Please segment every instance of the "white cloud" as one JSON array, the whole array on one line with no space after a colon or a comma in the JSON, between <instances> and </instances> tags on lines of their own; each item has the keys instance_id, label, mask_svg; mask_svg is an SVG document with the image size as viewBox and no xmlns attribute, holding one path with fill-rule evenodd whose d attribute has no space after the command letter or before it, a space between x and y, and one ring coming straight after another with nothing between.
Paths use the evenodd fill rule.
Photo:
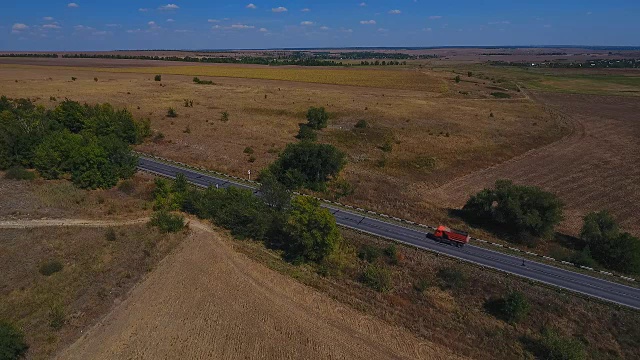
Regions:
<instances>
[{"instance_id":1,"label":"white cloud","mask_svg":"<svg viewBox=\"0 0 640 360\"><path fill-rule=\"evenodd\" d=\"M109 34L111 34L107 31L95 31L97 32L93 32L92 35L97 36L103 36Z\"/></svg>"},{"instance_id":2,"label":"white cloud","mask_svg":"<svg viewBox=\"0 0 640 360\"><path fill-rule=\"evenodd\" d=\"M175 10L179 9L179 6L175 4L168 4L159 7L159 10Z\"/></svg>"},{"instance_id":3,"label":"white cloud","mask_svg":"<svg viewBox=\"0 0 640 360\"><path fill-rule=\"evenodd\" d=\"M170 22L171 23L175 22L175 20L170 18L166 20L166 22Z\"/></svg>"},{"instance_id":4,"label":"white cloud","mask_svg":"<svg viewBox=\"0 0 640 360\"><path fill-rule=\"evenodd\" d=\"M591 11L590 11L585 14L589 16L593 14L593 12Z\"/></svg>"},{"instance_id":5,"label":"white cloud","mask_svg":"<svg viewBox=\"0 0 640 360\"><path fill-rule=\"evenodd\" d=\"M54 18L49 16L47 17L43 17L43 20L47 21L51 21L55 19Z\"/></svg>"},{"instance_id":6,"label":"white cloud","mask_svg":"<svg viewBox=\"0 0 640 360\"><path fill-rule=\"evenodd\" d=\"M61 29L61 27L59 25L55 24L46 24L42 26L42 28L47 29Z\"/></svg>"},{"instance_id":7,"label":"white cloud","mask_svg":"<svg viewBox=\"0 0 640 360\"><path fill-rule=\"evenodd\" d=\"M179 30L174 30L175 33L186 33L190 32L189 30L177 29Z\"/></svg>"},{"instance_id":8,"label":"white cloud","mask_svg":"<svg viewBox=\"0 0 640 360\"><path fill-rule=\"evenodd\" d=\"M119 24L107 24L104 26L109 27L121 27L121 25Z\"/></svg>"},{"instance_id":9,"label":"white cloud","mask_svg":"<svg viewBox=\"0 0 640 360\"><path fill-rule=\"evenodd\" d=\"M243 24L234 24L232 25L231 25L230 29L237 29L241 30L250 29L254 29L255 27L256 26L252 26Z\"/></svg>"},{"instance_id":10,"label":"white cloud","mask_svg":"<svg viewBox=\"0 0 640 360\"><path fill-rule=\"evenodd\" d=\"M389 14L401 14L401 11L397 9L393 10L391 10L390 9Z\"/></svg>"},{"instance_id":11,"label":"white cloud","mask_svg":"<svg viewBox=\"0 0 640 360\"><path fill-rule=\"evenodd\" d=\"M259 31L262 32L266 32L264 33L268 32L268 29L264 28L260 28Z\"/></svg>"},{"instance_id":12,"label":"white cloud","mask_svg":"<svg viewBox=\"0 0 640 360\"><path fill-rule=\"evenodd\" d=\"M146 12L150 9L146 8L139 8L138 11L141 12Z\"/></svg>"},{"instance_id":13,"label":"white cloud","mask_svg":"<svg viewBox=\"0 0 640 360\"><path fill-rule=\"evenodd\" d=\"M430 32L432 31L432 28L424 28L423 31Z\"/></svg>"},{"instance_id":14,"label":"white cloud","mask_svg":"<svg viewBox=\"0 0 640 360\"><path fill-rule=\"evenodd\" d=\"M361 23L359 24L368 25L375 25L376 23L376 21L374 20L364 20L359 22Z\"/></svg>"},{"instance_id":15,"label":"white cloud","mask_svg":"<svg viewBox=\"0 0 640 360\"><path fill-rule=\"evenodd\" d=\"M156 26L156 25L155 21L150 21L149 20L148 25L152 27Z\"/></svg>"},{"instance_id":16,"label":"white cloud","mask_svg":"<svg viewBox=\"0 0 640 360\"><path fill-rule=\"evenodd\" d=\"M288 10L287 8L280 6L281 7L273 8L272 7L272 12L279 13L283 12L287 12Z\"/></svg>"},{"instance_id":17,"label":"white cloud","mask_svg":"<svg viewBox=\"0 0 640 360\"><path fill-rule=\"evenodd\" d=\"M384 28L380 28L376 31L383 33L385 33L389 31L389 30Z\"/></svg>"},{"instance_id":18,"label":"white cloud","mask_svg":"<svg viewBox=\"0 0 640 360\"><path fill-rule=\"evenodd\" d=\"M358 5L361 7L364 7L368 5L364 2L362 2Z\"/></svg>"},{"instance_id":19,"label":"white cloud","mask_svg":"<svg viewBox=\"0 0 640 360\"><path fill-rule=\"evenodd\" d=\"M73 27L77 31L94 31L95 29L91 27L82 25L77 25Z\"/></svg>"},{"instance_id":20,"label":"white cloud","mask_svg":"<svg viewBox=\"0 0 640 360\"><path fill-rule=\"evenodd\" d=\"M221 21L217 19L216 19L208 19L208 22L211 23L217 23Z\"/></svg>"},{"instance_id":21,"label":"white cloud","mask_svg":"<svg viewBox=\"0 0 640 360\"><path fill-rule=\"evenodd\" d=\"M326 31L330 29L330 28L326 26L322 26L321 28L320 26L320 30Z\"/></svg>"},{"instance_id":22,"label":"white cloud","mask_svg":"<svg viewBox=\"0 0 640 360\"><path fill-rule=\"evenodd\" d=\"M550 28L553 26L549 24L547 24L542 27L546 28Z\"/></svg>"},{"instance_id":23,"label":"white cloud","mask_svg":"<svg viewBox=\"0 0 640 360\"><path fill-rule=\"evenodd\" d=\"M15 23L12 27L12 32L15 33L20 33L20 32L28 29L30 27L25 24L21 23Z\"/></svg>"},{"instance_id":24,"label":"white cloud","mask_svg":"<svg viewBox=\"0 0 640 360\"><path fill-rule=\"evenodd\" d=\"M431 20L437 20L442 18L442 16L436 15L431 15L433 16L429 16L428 19Z\"/></svg>"},{"instance_id":25,"label":"white cloud","mask_svg":"<svg viewBox=\"0 0 640 360\"><path fill-rule=\"evenodd\" d=\"M303 12L309 12L312 11L308 8L304 8L300 11Z\"/></svg>"},{"instance_id":26,"label":"white cloud","mask_svg":"<svg viewBox=\"0 0 640 360\"><path fill-rule=\"evenodd\" d=\"M502 24L507 25L511 23L511 22L506 20L504 21L500 21L490 22L487 24L492 25L500 25Z\"/></svg>"},{"instance_id":27,"label":"white cloud","mask_svg":"<svg viewBox=\"0 0 640 360\"><path fill-rule=\"evenodd\" d=\"M70 8L77 8L80 6L76 3L72 2L70 3L68 3L67 7Z\"/></svg>"},{"instance_id":28,"label":"white cloud","mask_svg":"<svg viewBox=\"0 0 640 360\"><path fill-rule=\"evenodd\" d=\"M349 33L353 33L353 31L354 30L350 29L341 28L340 31L342 32Z\"/></svg>"},{"instance_id":29,"label":"white cloud","mask_svg":"<svg viewBox=\"0 0 640 360\"><path fill-rule=\"evenodd\" d=\"M138 33L142 31L141 29L131 29L126 31L128 32L126 33L130 33L130 34L134 33Z\"/></svg>"},{"instance_id":30,"label":"white cloud","mask_svg":"<svg viewBox=\"0 0 640 360\"><path fill-rule=\"evenodd\" d=\"M314 25L314 22L310 21L303 21L299 24L301 25L308 26Z\"/></svg>"},{"instance_id":31,"label":"white cloud","mask_svg":"<svg viewBox=\"0 0 640 360\"><path fill-rule=\"evenodd\" d=\"M214 29L218 29L223 28L219 25L215 25L211 28Z\"/></svg>"},{"instance_id":32,"label":"white cloud","mask_svg":"<svg viewBox=\"0 0 640 360\"><path fill-rule=\"evenodd\" d=\"M249 9L257 9L257 6L255 4L251 3L247 5L246 8Z\"/></svg>"}]
</instances>

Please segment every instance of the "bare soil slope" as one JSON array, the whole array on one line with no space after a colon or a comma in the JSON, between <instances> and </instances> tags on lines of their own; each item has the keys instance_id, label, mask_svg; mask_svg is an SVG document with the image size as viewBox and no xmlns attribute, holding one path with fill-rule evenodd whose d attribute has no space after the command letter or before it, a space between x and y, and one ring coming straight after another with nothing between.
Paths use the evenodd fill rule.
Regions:
<instances>
[{"instance_id":1,"label":"bare soil slope","mask_svg":"<svg viewBox=\"0 0 640 360\"><path fill-rule=\"evenodd\" d=\"M419 339L405 331L351 309L291 279L278 274L234 251L229 242L215 234L204 232L205 227L191 223L194 235L184 242L181 249L166 259L131 295L100 323L61 355L62 359L163 358L206 358L229 359L261 358L272 359L376 359L423 358L436 359L455 358L450 351Z\"/></svg>"},{"instance_id":2,"label":"bare soil slope","mask_svg":"<svg viewBox=\"0 0 640 360\"><path fill-rule=\"evenodd\" d=\"M640 202L640 121L638 117L640 110L640 102L633 98L545 93L537 93L534 98L567 115L575 123L575 132L564 139L545 147L531 151L519 157L450 182L430 192L434 198L452 207L461 207L471 194L491 185L498 179L512 179L515 183L539 186L560 196L566 205L565 217L562 230L575 234L579 232L582 216L591 211L607 209L613 213L627 231L640 235L640 214L637 210Z\"/></svg>"}]
</instances>

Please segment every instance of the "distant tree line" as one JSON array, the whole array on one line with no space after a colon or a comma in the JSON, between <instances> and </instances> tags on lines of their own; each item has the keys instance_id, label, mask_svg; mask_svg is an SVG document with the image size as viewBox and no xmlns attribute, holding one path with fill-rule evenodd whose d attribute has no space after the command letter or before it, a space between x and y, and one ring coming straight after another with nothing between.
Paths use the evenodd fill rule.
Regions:
<instances>
[{"instance_id":1,"label":"distant tree line","mask_svg":"<svg viewBox=\"0 0 640 360\"><path fill-rule=\"evenodd\" d=\"M540 68L640 68L640 59L601 59L599 60L590 60L582 62L549 61L548 60L541 62L517 62L495 61L488 62L490 65L497 66L525 67Z\"/></svg>"},{"instance_id":2,"label":"distant tree line","mask_svg":"<svg viewBox=\"0 0 640 360\"><path fill-rule=\"evenodd\" d=\"M41 106L37 106L28 99L11 100L4 96L0 100L0 170L15 167L34 168L46 179L70 178L78 187L91 189L100 188L109 188L115 185L119 179L129 178L134 174L137 164L137 159L131 152L130 146L140 142L150 134L150 126L148 121L135 121L128 110L115 110L110 104L104 104L92 106L68 100L63 101L54 109L48 110Z\"/></svg>"},{"instance_id":3,"label":"distant tree line","mask_svg":"<svg viewBox=\"0 0 640 360\"><path fill-rule=\"evenodd\" d=\"M0 54L0 57L16 57L43 58L59 58L58 54L33 53L28 54L26 53L19 53L17 54L12 53L8 54Z\"/></svg>"}]
</instances>

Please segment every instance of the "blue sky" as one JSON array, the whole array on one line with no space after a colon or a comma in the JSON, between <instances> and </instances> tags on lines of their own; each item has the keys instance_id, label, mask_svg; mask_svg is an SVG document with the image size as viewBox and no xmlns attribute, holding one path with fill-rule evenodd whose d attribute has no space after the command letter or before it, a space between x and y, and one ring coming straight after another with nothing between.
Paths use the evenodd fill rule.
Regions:
<instances>
[{"instance_id":1,"label":"blue sky","mask_svg":"<svg viewBox=\"0 0 640 360\"><path fill-rule=\"evenodd\" d=\"M417 0L364 0L282 0L278 1L254 0L243 1L203 0L173 0L169 2L142 0L83 1L33 0L0 0L0 50L101 50L124 49L201 49L307 47L485 45L640 45L640 0L597 1L555 0L522 1L482 0L435 1Z\"/></svg>"}]
</instances>

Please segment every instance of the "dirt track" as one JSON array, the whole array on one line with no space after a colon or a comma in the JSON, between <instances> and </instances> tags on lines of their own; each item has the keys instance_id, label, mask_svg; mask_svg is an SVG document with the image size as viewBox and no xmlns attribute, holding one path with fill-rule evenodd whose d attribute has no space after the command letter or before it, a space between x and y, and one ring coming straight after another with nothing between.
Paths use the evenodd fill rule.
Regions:
<instances>
[{"instance_id":1,"label":"dirt track","mask_svg":"<svg viewBox=\"0 0 640 360\"><path fill-rule=\"evenodd\" d=\"M102 321L59 356L64 359L160 358L271 359L384 359L418 358L439 359L457 358L446 349L421 340L405 331L346 307L322 294L278 273L274 272L234 251L228 241L211 232L202 224L191 222L193 234L142 283Z\"/></svg>"},{"instance_id":2,"label":"dirt track","mask_svg":"<svg viewBox=\"0 0 640 360\"><path fill-rule=\"evenodd\" d=\"M579 232L582 217L588 212L605 209L611 211L626 230L638 235L640 231L640 214L637 210L640 201L640 125L638 118L640 103L636 99L624 97L611 97L550 93L534 95L536 99L567 115L575 123L575 131L568 137L548 146L534 150L504 163L477 172L448 183L432 191L430 195L444 204L453 207L461 207L471 194L491 185L498 179L512 179L515 183L539 186L558 195L566 203L565 218L560 230L575 234Z\"/></svg>"}]
</instances>

